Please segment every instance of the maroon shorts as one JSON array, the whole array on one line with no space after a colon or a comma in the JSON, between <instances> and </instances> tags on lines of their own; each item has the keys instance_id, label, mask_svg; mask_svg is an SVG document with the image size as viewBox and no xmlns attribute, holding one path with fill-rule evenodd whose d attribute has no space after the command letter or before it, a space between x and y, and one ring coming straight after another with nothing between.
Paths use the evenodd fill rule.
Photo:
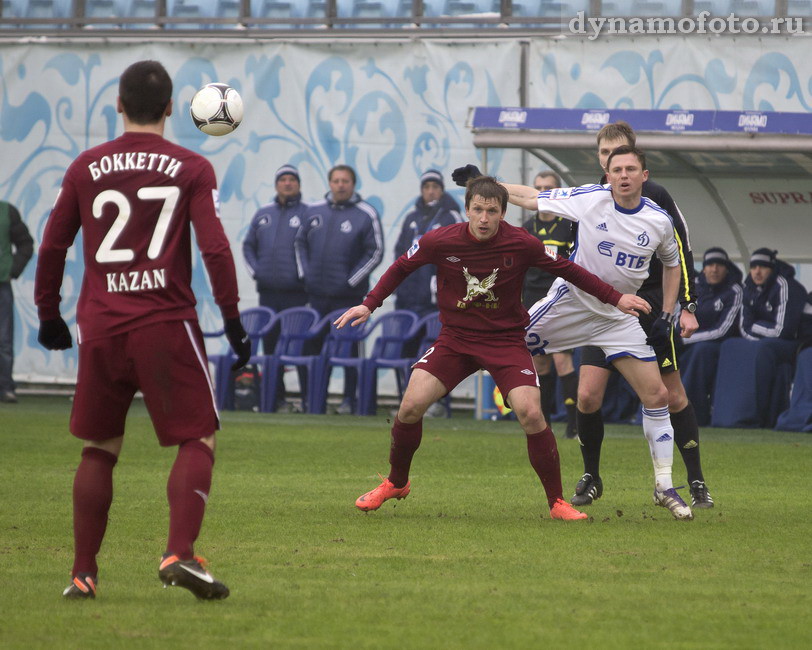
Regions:
<instances>
[{"instance_id":1,"label":"maroon shorts","mask_svg":"<svg viewBox=\"0 0 812 650\"><path fill-rule=\"evenodd\" d=\"M425 370L440 380L449 392L464 379L480 369L485 369L491 374L502 395L507 396L512 389L521 386L539 386L531 355L524 340L524 332L519 332L514 336L499 335L494 337L482 336L471 333L463 336L451 335L444 328L430 349L411 367Z\"/></svg>"},{"instance_id":2,"label":"maroon shorts","mask_svg":"<svg viewBox=\"0 0 812 650\"><path fill-rule=\"evenodd\" d=\"M141 391L161 446L176 445L186 440L204 438L220 428L202 335L197 321L169 321L152 324L110 337L90 340L79 344L78 377L70 424L71 432L80 439L98 441L115 438L124 434L126 416L136 391Z\"/></svg>"}]
</instances>

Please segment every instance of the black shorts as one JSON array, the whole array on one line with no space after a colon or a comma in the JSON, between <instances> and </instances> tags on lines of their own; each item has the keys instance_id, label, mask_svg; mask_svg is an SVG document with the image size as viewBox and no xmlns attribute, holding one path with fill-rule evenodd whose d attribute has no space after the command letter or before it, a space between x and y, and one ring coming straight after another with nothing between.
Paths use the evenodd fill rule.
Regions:
<instances>
[{"instance_id":1,"label":"black shorts","mask_svg":"<svg viewBox=\"0 0 812 650\"><path fill-rule=\"evenodd\" d=\"M659 369L661 374L667 374L679 370L678 359L683 345L680 336L674 332L676 328L672 327L669 345L661 349L655 349ZM636 294L648 301L652 308L651 314L640 314L639 321L644 331L649 334L653 323L659 316L662 310L662 292L645 291ZM607 362L604 354L601 348L596 346L585 346L581 348L580 365L586 365L614 369L613 364Z\"/></svg>"}]
</instances>

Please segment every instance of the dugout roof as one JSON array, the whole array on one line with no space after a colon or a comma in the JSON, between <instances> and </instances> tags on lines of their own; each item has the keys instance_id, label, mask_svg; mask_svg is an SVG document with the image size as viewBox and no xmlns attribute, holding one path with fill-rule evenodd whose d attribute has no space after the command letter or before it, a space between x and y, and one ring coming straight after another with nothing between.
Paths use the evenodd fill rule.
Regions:
<instances>
[{"instance_id":1,"label":"dugout roof","mask_svg":"<svg viewBox=\"0 0 812 650\"><path fill-rule=\"evenodd\" d=\"M488 148L521 148L539 160L527 169L530 183L538 170L548 167L557 172L569 186L598 181L596 132L605 124L623 119L638 133L638 145L646 152L651 178L668 188L688 222L695 259L699 261L705 248L722 245L734 260L744 263L751 251L764 245L778 250L780 259L793 263L812 263L812 114L747 111L718 111L512 108L506 107L480 107L472 109L469 119L475 147L483 149L483 162L487 170Z\"/></svg>"}]
</instances>

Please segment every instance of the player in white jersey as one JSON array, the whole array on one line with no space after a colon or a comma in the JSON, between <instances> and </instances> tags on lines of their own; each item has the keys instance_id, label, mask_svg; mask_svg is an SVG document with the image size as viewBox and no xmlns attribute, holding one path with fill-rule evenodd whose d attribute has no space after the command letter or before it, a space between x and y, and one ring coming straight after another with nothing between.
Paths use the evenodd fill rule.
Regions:
<instances>
[{"instance_id":1,"label":"player in white jersey","mask_svg":"<svg viewBox=\"0 0 812 650\"><path fill-rule=\"evenodd\" d=\"M607 165L607 185L589 185L576 188L562 188L540 193L528 186L505 184L510 202L528 210L551 212L580 223L575 250L570 258L623 293L635 293L647 276L650 259L655 252L663 263L664 309L648 340L636 317L612 312L599 302L561 279L555 281L547 296L531 308L526 341L533 356L556 352L587 344L598 345L636 392L643 406L643 429L651 451L655 475L654 502L670 509L676 519L692 519L692 512L673 487L671 472L673 457L673 434L668 411L668 392L662 382L650 342L668 335L679 290L680 272L677 244L669 215L648 199L641 197L642 183L649 177L643 152L633 147L620 147L612 153Z\"/></svg>"}]
</instances>

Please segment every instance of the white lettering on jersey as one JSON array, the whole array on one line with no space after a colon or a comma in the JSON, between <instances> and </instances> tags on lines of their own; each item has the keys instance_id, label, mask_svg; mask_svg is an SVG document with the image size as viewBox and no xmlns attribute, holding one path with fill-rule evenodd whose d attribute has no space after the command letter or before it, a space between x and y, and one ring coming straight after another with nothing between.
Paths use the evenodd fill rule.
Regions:
<instances>
[{"instance_id":1,"label":"white lettering on jersey","mask_svg":"<svg viewBox=\"0 0 812 650\"><path fill-rule=\"evenodd\" d=\"M408 251L407 252L407 258L410 259L419 249L419 242L415 241Z\"/></svg>"},{"instance_id":2,"label":"white lettering on jersey","mask_svg":"<svg viewBox=\"0 0 812 650\"><path fill-rule=\"evenodd\" d=\"M125 272L114 272L106 274L107 288L108 292L117 293L124 292L145 291L166 288L166 274L164 268L140 271L140 270Z\"/></svg>"},{"instance_id":3,"label":"white lettering on jersey","mask_svg":"<svg viewBox=\"0 0 812 650\"><path fill-rule=\"evenodd\" d=\"M88 169L94 182L108 174L118 172L153 170L163 173L173 178L176 177L182 166L182 162L176 159L163 154L140 152L128 152L102 156L99 160L89 163ZM158 166L154 164L159 159Z\"/></svg>"}]
</instances>

